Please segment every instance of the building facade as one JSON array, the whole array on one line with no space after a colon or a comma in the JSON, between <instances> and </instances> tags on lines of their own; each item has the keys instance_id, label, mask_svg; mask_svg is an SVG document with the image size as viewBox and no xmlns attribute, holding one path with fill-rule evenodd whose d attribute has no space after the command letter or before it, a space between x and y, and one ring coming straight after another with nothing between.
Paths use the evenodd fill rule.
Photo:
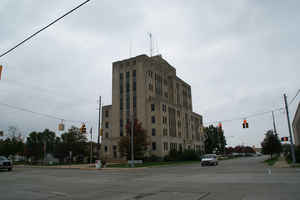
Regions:
<instances>
[{"instance_id":1,"label":"building facade","mask_svg":"<svg viewBox=\"0 0 300 200\"><path fill-rule=\"evenodd\" d=\"M298 146L300 145L300 101L299 103L295 114L292 125L293 129L294 137L295 141L295 145Z\"/></svg>"},{"instance_id":2,"label":"building facade","mask_svg":"<svg viewBox=\"0 0 300 200\"><path fill-rule=\"evenodd\" d=\"M194 112L192 106L192 101L191 86L176 76L176 69L159 55L151 57L143 55L120 61L114 62L112 68L112 105L104 106L102 110L102 120L103 136L101 148L102 155L108 158L115 159L120 159L118 148L118 142L120 138L126 134L126 125L133 117L142 123L142 127L146 130L150 144L148 148L148 155L155 155L161 157L166 156L171 149L183 150L190 149L204 151L204 142L203 123L202 116Z\"/></svg>"}]
</instances>

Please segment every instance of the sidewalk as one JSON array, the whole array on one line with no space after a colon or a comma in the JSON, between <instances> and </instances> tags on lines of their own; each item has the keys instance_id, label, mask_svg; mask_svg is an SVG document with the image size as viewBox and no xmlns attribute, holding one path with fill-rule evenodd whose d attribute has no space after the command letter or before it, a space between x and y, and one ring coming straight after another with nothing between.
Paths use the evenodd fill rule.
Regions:
<instances>
[{"instance_id":1,"label":"sidewalk","mask_svg":"<svg viewBox=\"0 0 300 200\"><path fill-rule=\"evenodd\" d=\"M110 168L109 167L98 169L96 169L95 164L77 164L75 165L54 165L50 166L36 165L16 165L13 167L20 168L41 168L58 169L73 169L90 170L128 170L139 169L148 168L148 167L130 168L118 168L114 167Z\"/></svg>"},{"instance_id":2,"label":"sidewalk","mask_svg":"<svg viewBox=\"0 0 300 200\"><path fill-rule=\"evenodd\" d=\"M278 160L274 165L273 167L278 168L289 168L290 166L287 162L283 156L280 156Z\"/></svg>"}]
</instances>

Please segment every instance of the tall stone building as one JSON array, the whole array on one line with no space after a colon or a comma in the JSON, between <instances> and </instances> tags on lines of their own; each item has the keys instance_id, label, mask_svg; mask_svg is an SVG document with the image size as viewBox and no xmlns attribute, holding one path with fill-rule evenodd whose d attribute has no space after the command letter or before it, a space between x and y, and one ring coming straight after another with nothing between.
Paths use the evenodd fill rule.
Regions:
<instances>
[{"instance_id":1,"label":"tall stone building","mask_svg":"<svg viewBox=\"0 0 300 200\"><path fill-rule=\"evenodd\" d=\"M150 57L146 55L140 55L135 57L113 63L112 80L112 105L104 106L102 112L102 121L103 135L101 149L103 156L112 159L120 159L118 148L118 142L120 138L126 134L126 123L133 117L142 123L142 127L146 130L150 140L148 155L155 155L161 157L166 156L171 149L183 150L190 149L204 151L204 137L202 116L192 111L192 105L191 86L176 76L176 69L160 56L161 55Z\"/></svg>"},{"instance_id":2,"label":"tall stone building","mask_svg":"<svg viewBox=\"0 0 300 200\"><path fill-rule=\"evenodd\" d=\"M295 140L294 142L296 146L299 146L300 144L300 101L299 103L295 114L292 125L293 127L294 138Z\"/></svg>"}]
</instances>

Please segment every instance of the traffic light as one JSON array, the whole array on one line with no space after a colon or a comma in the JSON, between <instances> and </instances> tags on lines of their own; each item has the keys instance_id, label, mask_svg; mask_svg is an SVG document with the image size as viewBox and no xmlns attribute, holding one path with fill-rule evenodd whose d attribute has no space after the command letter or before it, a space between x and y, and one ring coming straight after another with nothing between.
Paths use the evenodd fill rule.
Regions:
<instances>
[{"instance_id":1,"label":"traffic light","mask_svg":"<svg viewBox=\"0 0 300 200\"><path fill-rule=\"evenodd\" d=\"M80 127L80 132L83 134L87 133L86 132L86 128L85 124L82 124L81 129Z\"/></svg>"},{"instance_id":2,"label":"traffic light","mask_svg":"<svg viewBox=\"0 0 300 200\"><path fill-rule=\"evenodd\" d=\"M244 128L249 128L249 124L248 124L247 120L244 120L242 126Z\"/></svg>"},{"instance_id":3,"label":"traffic light","mask_svg":"<svg viewBox=\"0 0 300 200\"><path fill-rule=\"evenodd\" d=\"M1 76L3 67L4 66L0 65L0 79L1 81Z\"/></svg>"},{"instance_id":4,"label":"traffic light","mask_svg":"<svg viewBox=\"0 0 300 200\"><path fill-rule=\"evenodd\" d=\"M222 129L222 124L223 123L219 122L218 127L220 129Z\"/></svg>"}]
</instances>

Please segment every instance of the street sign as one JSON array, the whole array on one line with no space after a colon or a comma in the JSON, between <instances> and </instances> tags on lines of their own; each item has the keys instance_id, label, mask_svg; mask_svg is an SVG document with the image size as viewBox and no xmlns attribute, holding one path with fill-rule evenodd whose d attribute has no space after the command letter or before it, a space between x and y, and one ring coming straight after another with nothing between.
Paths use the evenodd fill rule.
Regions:
<instances>
[{"instance_id":1,"label":"street sign","mask_svg":"<svg viewBox=\"0 0 300 200\"><path fill-rule=\"evenodd\" d=\"M136 164L142 164L143 162L143 160L134 160L133 163ZM128 164L131 164L133 162L130 160L128 160Z\"/></svg>"}]
</instances>

